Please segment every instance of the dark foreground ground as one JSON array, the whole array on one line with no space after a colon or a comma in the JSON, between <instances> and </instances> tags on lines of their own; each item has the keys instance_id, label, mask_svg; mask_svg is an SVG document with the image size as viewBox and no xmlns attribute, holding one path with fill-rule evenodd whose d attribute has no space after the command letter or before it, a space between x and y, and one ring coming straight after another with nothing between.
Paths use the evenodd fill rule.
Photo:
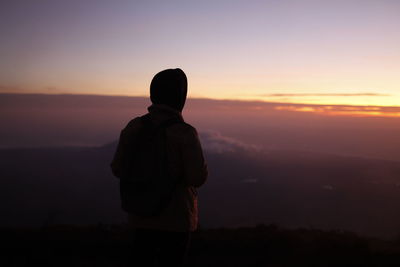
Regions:
<instances>
[{"instance_id":1,"label":"dark foreground ground","mask_svg":"<svg viewBox=\"0 0 400 267\"><path fill-rule=\"evenodd\" d=\"M353 233L340 231L323 231L312 229L298 229L294 230L282 229L272 225L262 225L250 228L201 230L193 234L188 266L400 266L400 240L383 240L361 237ZM126 266L130 248L129 243L129 232L127 228L121 225L71 226L62 225L33 229L0 229L1 245L1 252L0 266Z\"/></svg>"}]
</instances>

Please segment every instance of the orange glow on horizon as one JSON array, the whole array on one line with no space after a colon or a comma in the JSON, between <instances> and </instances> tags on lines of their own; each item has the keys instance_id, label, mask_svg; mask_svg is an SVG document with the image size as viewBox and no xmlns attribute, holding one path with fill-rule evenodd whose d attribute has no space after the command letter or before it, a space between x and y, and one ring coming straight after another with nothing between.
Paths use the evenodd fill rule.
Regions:
<instances>
[{"instance_id":1,"label":"orange glow on horizon","mask_svg":"<svg viewBox=\"0 0 400 267\"><path fill-rule=\"evenodd\" d=\"M346 107L318 106L314 107L310 106L277 106L273 109L281 111L306 112L310 112L324 115L337 116L344 116L365 117L400 117L400 111L385 111L378 107Z\"/></svg>"}]
</instances>

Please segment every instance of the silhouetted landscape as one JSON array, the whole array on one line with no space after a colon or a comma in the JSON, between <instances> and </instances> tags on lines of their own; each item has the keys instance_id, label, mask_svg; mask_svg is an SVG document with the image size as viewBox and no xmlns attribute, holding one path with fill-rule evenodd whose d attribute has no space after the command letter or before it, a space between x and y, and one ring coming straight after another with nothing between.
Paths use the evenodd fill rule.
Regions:
<instances>
[{"instance_id":1,"label":"silhouetted landscape","mask_svg":"<svg viewBox=\"0 0 400 267\"><path fill-rule=\"evenodd\" d=\"M222 228L196 231L193 235L188 257L188 266L326 266L397 266L400 262L400 243L398 239L387 241L374 238L366 238L347 231L325 231L301 228L291 230L280 228L275 225L260 225L251 228L247 227L230 229ZM29 228L0 228L2 239L1 249L4 254L0 262L4 266L126 266L130 261L130 232L126 225L99 225L81 226L61 225L33 229Z\"/></svg>"},{"instance_id":2,"label":"silhouetted landscape","mask_svg":"<svg viewBox=\"0 0 400 267\"><path fill-rule=\"evenodd\" d=\"M333 266L344 262L358 264L399 263L398 237L400 233L400 169L398 142L388 138L398 132L397 120L390 118L342 118L348 130L348 137L342 140L340 118L311 114L296 114L286 111L280 113L272 108L275 104L265 103L265 121L261 121L259 107L254 113L252 107L261 103L237 103L194 99L187 118L202 125L199 130L210 172L207 184L199 190L201 231L193 237L192 266L290 266L299 262L312 266ZM4 95L1 99L1 124L10 126L2 128L0 136L3 141L0 151L0 210L2 217L0 224L11 245L5 248L13 255L20 250L26 251L25 258L14 258L10 261L21 265L42 262L51 266L56 257L66 257L65 266L89 263L95 266L108 266L124 262L122 252L129 249L126 237L126 215L121 211L117 179L112 176L109 165L116 146L119 131L130 118L145 112L146 102L140 98L126 98L81 96ZM361 125L367 126L368 119L380 126L380 136L387 137L371 142L375 130L367 131L357 140L359 132L354 130ZM237 104L241 114L228 120L225 110ZM353 146L335 153L341 146L346 147L352 141ZM258 125L248 119L257 116ZM205 105L210 107L203 113L199 111ZM275 121L280 116L285 117L285 122ZM36 240L41 245L33 249ZM65 256L65 249L73 252ZM233 127L241 122L244 127ZM91 252L84 256L82 250ZM111 251L106 255L100 251Z\"/></svg>"},{"instance_id":3,"label":"silhouetted landscape","mask_svg":"<svg viewBox=\"0 0 400 267\"><path fill-rule=\"evenodd\" d=\"M229 151L221 151L205 150L211 172L208 183L199 190L201 201L201 224L205 227L224 227L253 226L259 223L272 223L292 227L312 227L322 229L345 229L368 235L390 237L399 234L400 216L397 212L400 208L400 189L398 177L400 166L398 162L308 153L295 151L250 151L231 144ZM126 219L119 206L118 180L112 176L109 166L110 159L115 149L115 143L101 147L89 148L8 149L0 150L0 159L3 178L1 182L1 195L3 200L0 206L3 216L2 225L41 226L51 224L67 223L71 224L120 223ZM210 143L218 144L222 147L226 145L223 140L213 139L209 136L204 136L205 144ZM385 173L385 179L378 177L380 173Z\"/></svg>"},{"instance_id":4,"label":"silhouetted landscape","mask_svg":"<svg viewBox=\"0 0 400 267\"><path fill-rule=\"evenodd\" d=\"M400 0L382 0L319 1L315 0L165 1L1 0L0 19L0 266L181 266L189 250L187 266L267 266L271 267L390 266L400 266Z\"/></svg>"}]
</instances>

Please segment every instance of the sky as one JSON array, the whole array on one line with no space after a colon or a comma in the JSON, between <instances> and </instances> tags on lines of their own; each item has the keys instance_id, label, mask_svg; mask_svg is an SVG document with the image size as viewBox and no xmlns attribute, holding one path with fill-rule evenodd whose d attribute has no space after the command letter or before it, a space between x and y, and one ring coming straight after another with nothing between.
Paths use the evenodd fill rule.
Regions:
<instances>
[{"instance_id":1,"label":"sky","mask_svg":"<svg viewBox=\"0 0 400 267\"><path fill-rule=\"evenodd\" d=\"M344 0L326 1L322 0L240 1L184 1L70 0L66 1L52 0L23 1L19 0L2 0L0 12L0 92L25 93L120 95L135 96L147 96L151 79L158 71L167 68L182 68L189 78L189 97L247 100L259 100L273 102L333 105L337 104L383 106L400 106L400 2L395 0Z\"/></svg>"}]
</instances>

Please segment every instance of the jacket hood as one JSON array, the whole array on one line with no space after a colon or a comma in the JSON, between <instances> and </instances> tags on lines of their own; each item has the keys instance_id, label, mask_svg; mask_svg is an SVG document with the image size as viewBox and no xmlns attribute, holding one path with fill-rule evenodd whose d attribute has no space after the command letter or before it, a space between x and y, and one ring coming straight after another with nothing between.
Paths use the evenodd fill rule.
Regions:
<instances>
[{"instance_id":1,"label":"jacket hood","mask_svg":"<svg viewBox=\"0 0 400 267\"><path fill-rule=\"evenodd\" d=\"M185 74L181 69L177 68L178 69L167 69L160 72L155 75L151 82L150 89L150 97L153 104L162 104L167 105L181 112L185 104L187 93L187 78Z\"/></svg>"}]
</instances>

